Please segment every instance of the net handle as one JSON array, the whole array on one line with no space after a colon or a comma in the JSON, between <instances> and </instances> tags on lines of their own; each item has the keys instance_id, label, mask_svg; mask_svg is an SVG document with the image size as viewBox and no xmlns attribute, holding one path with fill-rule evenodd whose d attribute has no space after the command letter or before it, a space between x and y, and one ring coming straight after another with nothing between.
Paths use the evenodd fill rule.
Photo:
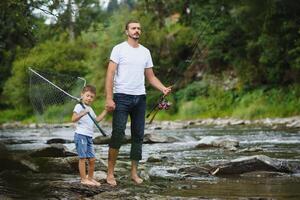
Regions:
<instances>
[{"instance_id":1,"label":"net handle","mask_svg":"<svg viewBox=\"0 0 300 200\"><path fill-rule=\"evenodd\" d=\"M85 109L85 107L83 103L82 103L80 98L73 96L62 89L47 79L31 68L29 67L28 69L35 74L54 87L65 94L66 95L75 100L78 101L78 102L82 107L83 108ZM107 135L104 130L100 127L97 121L93 118L89 112L88 111L88 115L94 123L95 125L101 133L103 136L107 136Z\"/></svg>"}]
</instances>

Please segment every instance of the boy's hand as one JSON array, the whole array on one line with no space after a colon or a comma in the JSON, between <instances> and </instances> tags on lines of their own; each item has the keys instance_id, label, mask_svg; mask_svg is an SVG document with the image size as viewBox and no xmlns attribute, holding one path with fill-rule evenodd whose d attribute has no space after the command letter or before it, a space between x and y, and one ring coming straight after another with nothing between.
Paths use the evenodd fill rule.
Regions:
<instances>
[{"instance_id":1,"label":"boy's hand","mask_svg":"<svg viewBox=\"0 0 300 200\"><path fill-rule=\"evenodd\" d=\"M89 108L85 108L82 112L81 110L81 115L83 116L89 113L90 109Z\"/></svg>"}]
</instances>

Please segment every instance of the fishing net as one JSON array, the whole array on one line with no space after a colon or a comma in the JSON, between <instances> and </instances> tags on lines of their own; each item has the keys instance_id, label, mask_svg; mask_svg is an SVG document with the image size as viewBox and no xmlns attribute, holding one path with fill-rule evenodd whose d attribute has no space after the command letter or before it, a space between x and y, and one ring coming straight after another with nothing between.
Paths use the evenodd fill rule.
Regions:
<instances>
[{"instance_id":1,"label":"fishing net","mask_svg":"<svg viewBox=\"0 0 300 200\"><path fill-rule=\"evenodd\" d=\"M55 123L70 122L70 120L76 100L75 98L78 98L82 89L85 85L85 79L68 75L44 71L36 70L29 68L29 76L30 80L29 95L32 106L34 111L36 115L36 118L39 123ZM60 89L56 88L59 87ZM74 98L71 97L74 96Z\"/></svg>"}]
</instances>

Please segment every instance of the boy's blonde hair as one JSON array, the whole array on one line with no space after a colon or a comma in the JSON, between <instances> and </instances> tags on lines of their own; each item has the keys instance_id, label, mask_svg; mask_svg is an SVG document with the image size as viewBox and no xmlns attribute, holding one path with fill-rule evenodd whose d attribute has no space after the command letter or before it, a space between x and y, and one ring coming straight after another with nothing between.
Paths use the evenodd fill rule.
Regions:
<instances>
[{"instance_id":1,"label":"boy's blonde hair","mask_svg":"<svg viewBox=\"0 0 300 200\"><path fill-rule=\"evenodd\" d=\"M92 85L88 85L84 86L81 93L84 94L84 93L89 91L90 92L96 95L96 88Z\"/></svg>"}]
</instances>

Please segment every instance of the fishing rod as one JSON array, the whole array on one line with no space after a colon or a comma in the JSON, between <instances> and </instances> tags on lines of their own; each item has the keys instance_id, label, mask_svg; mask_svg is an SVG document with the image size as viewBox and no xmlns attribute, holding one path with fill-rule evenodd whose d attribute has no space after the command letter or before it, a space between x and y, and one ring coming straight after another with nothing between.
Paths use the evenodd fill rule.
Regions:
<instances>
[{"instance_id":1,"label":"fishing rod","mask_svg":"<svg viewBox=\"0 0 300 200\"><path fill-rule=\"evenodd\" d=\"M170 108L171 104L170 102L166 100L166 96L168 95L162 94L157 102L152 108L148 114L146 116L147 119L153 112L153 114L148 124L151 124L159 110L168 110ZM174 84L170 86L170 88L174 87Z\"/></svg>"}]
</instances>

